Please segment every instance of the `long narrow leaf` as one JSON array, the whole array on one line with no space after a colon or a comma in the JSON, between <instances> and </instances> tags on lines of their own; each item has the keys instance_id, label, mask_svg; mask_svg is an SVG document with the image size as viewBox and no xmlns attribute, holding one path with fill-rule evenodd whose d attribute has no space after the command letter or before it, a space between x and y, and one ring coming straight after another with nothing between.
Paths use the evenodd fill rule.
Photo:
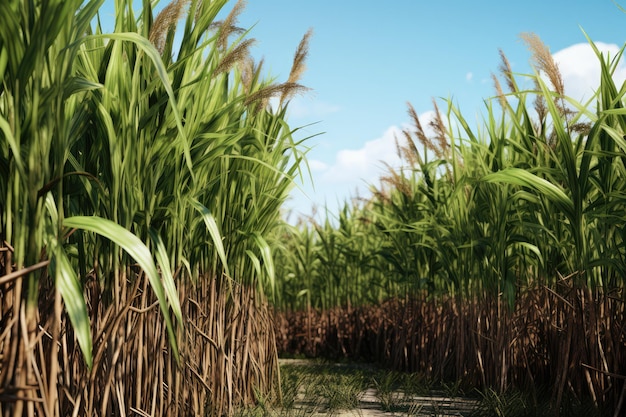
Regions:
<instances>
[{"instance_id":1,"label":"long narrow leaf","mask_svg":"<svg viewBox=\"0 0 626 417\"><path fill-rule=\"evenodd\" d=\"M60 245L56 245L50 264L50 270L55 278L55 282L65 304L66 309L87 366L91 369L93 363L92 350L92 341L89 317L81 287L78 278L63 249Z\"/></svg>"},{"instance_id":2,"label":"long narrow leaf","mask_svg":"<svg viewBox=\"0 0 626 417\"><path fill-rule=\"evenodd\" d=\"M507 169L486 175L482 179L487 182L498 183L507 183L527 187L546 197L561 208L565 214L569 216L573 213L574 209L572 201L562 189L546 180L525 170L518 168L507 168Z\"/></svg>"},{"instance_id":3,"label":"long narrow leaf","mask_svg":"<svg viewBox=\"0 0 626 417\"><path fill-rule=\"evenodd\" d=\"M48 245L51 255L49 269L51 274L55 280L56 287L59 291L63 300L77 339L87 366L91 369L93 363L92 350L92 343L89 317L85 301L80 283L74 269L70 263L65 252L54 235L51 233L48 239ZM58 214L56 205L51 193L48 193L45 202L46 208L51 220L50 230L53 231L57 229L58 223Z\"/></svg>"},{"instance_id":4,"label":"long narrow leaf","mask_svg":"<svg viewBox=\"0 0 626 417\"><path fill-rule=\"evenodd\" d=\"M165 292L156 267L153 261L150 251L140 239L129 231L109 220L94 216L75 216L64 219L63 225L67 227L81 229L96 233L112 241L125 250L128 254L132 256L145 272L158 299L166 324L169 338L173 353L177 361L179 360L178 348L169 313Z\"/></svg>"},{"instance_id":5,"label":"long narrow leaf","mask_svg":"<svg viewBox=\"0 0 626 417\"><path fill-rule=\"evenodd\" d=\"M194 199L191 203L201 215L215 246L217 252L227 276L231 276L229 271L227 259L220 231L214 217L208 209L198 201Z\"/></svg>"},{"instance_id":6,"label":"long narrow leaf","mask_svg":"<svg viewBox=\"0 0 626 417\"><path fill-rule=\"evenodd\" d=\"M178 130L181 137L186 164L193 178L194 175L193 166L189 144L182 124L182 120L175 95L164 64L159 53L149 40L136 33L110 33L112 34L92 35L91 38L107 38L115 40L129 41L134 43L145 52L152 61L167 93L171 102L172 113L175 119Z\"/></svg>"},{"instance_id":7,"label":"long narrow leaf","mask_svg":"<svg viewBox=\"0 0 626 417\"><path fill-rule=\"evenodd\" d=\"M182 317L182 313L179 300L170 265L167 251L161 237L153 229L149 230L150 237L156 247L156 253L155 255L158 263L161 267L161 276L163 281L164 289L169 301L174 314L180 323L183 323Z\"/></svg>"}]
</instances>

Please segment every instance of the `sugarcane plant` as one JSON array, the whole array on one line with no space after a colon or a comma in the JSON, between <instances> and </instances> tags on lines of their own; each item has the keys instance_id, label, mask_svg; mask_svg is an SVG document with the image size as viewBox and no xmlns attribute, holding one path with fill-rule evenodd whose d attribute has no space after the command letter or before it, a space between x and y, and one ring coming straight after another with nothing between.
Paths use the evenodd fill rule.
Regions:
<instances>
[{"instance_id":1,"label":"sugarcane plant","mask_svg":"<svg viewBox=\"0 0 626 417\"><path fill-rule=\"evenodd\" d=\"M303 159L300 142L287 122L287 107L293 95L307 90L298 82L303 70L311 31L306 34L297 49L291 73L284 83L264 76L262 63L256 63L248 51L254 40L236 24L245 2L239 1L222 21L217 18L228 1L174 0L160 8L157 1L143 1L138 11L130 1L115 0L114 31L104 34L98 13L104 0L45 1L15 0L0 3L0 151L1 330L0 395L3 415L126 415L131 412L155 415L221 415L255 399L256 393L279 393L277 358L266 300L274 295L274 252L269 243L272 232L280 223L280 210Z\"/></svg>"},{"instance_id":2,"label":"sugarcane plant","mask_svg":"<svg viewBox=\"0 0 626 417\"><path fill-rule=\"evenodd\" d=\"M447 100L447 112L440 111L436 101L432 119L426 125L409 103L410 126L396 139L403 166L388 171L367 201L346 204L347 217L323 229L313 224L294 231L294 243L315 246L307 277L316 277L323 285L304 278L288 294L307 294L307 304L335 308L345 305L345 295L357 287L357 295L349 295L368 304L365 294L379 287L383 300L374 310L364 307L344 322L353 329L333 330L327 319L317 325L330 327L325 333L342 332L361 339L359 351L348 352L357 357L377 351L373 356L409 370L427 371L439 378L464 378L479 386L502 392L513 386L550 385L553 405L558 411L567 395L590 397L598 407L619 408L623 382L618 378L626 372L619 318L624 314L624 178L625 84L617 85L614 75L623 53L623 48L614 56L603 55L589 38L590 47L596 52L601 72L598 88L585 103L567 96L560 72L549 50L535 34L521 34L532 55L533 74L515 74L502 50L501 77L493 76L496 95L487 101L482 125L473 129L454 102ZM344 230L364 229L370 242L345 240ZM297 262L286 257L278 268L283 278L298 272L285 266ZM371 278L352 286L353 275L365 269Z\"/></svg>"}]
</instances>

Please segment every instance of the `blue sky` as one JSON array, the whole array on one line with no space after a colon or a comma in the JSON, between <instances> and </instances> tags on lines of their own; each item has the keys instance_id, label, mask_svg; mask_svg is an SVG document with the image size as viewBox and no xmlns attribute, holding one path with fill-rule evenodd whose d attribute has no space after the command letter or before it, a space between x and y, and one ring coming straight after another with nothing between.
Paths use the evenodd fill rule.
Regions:
<instances>
[{"instance_id":1,"label":"blue sky","mask_svg":"<svg viewBox=\"0 0 626 417\"><path fill-rule=\"evenodd\" d=\"M252 29L249 35L257 40L252 52L258 58L264 58L266 72L281 81L287 79L296 47L307 30L313 28L306 73L301 82L313 90L291 102L289 121L292 127L311 125L301 130L300 137L322 133L306 141L314 188L307 177L293 193L288 205L295 213L309 214L313 205L321 209L326 205L332 210L359 190L360 195L367 195L367 183L376 183L383 170L381 160L396 164L393 134L408 123L407 100L425 119L433 108L432 99L451 98L468 120L478 126L485 99L494 94L491 73L497 73L500 62L498 48L504 51L516 72L529 73L529 53L519 38L521 32L533 32L540 36L560 64L568 92L575 97L589 94L597 82L598 72L582 30L603 49L614 52L626 41L626 16L612 0L527 0L523 2L467 0L432 1L412 0L365 1L361 0L249 0L239 20L239 26ZM224 14L231 10L236 1L232 0L225 7ZM439 100L440 109L445 110L446 104Z\"/></svg>"}]
</instances>

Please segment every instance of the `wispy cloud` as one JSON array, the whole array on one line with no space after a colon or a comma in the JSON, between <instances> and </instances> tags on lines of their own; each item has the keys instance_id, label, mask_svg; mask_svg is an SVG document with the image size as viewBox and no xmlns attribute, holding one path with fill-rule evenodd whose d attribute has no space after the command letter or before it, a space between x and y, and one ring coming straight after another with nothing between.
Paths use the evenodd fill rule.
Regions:
<instances>
[{"instance_id":1,"label":"wispy cloud","mask_svg":"<svg viewBox=\"0 0 626 417\"><path fill-rule=\"evenodd\" d=\"M325 185L349 185L351 190L356 186L364 191L369 184L377 184L380 177L386 174L389 168L399 169L403 163L398 154L397 142L404 146L404 136L401 131L409 125L398 126L394 125L386 129L380 137L365 142L362 147L355 149L344 149L337 152L333 163L327 164L320 161L315 161L310 170L315 169L318 173L318 183L323 189ZM429 124L434 118L434 111L428 111L418 115L427 135L435 134ZM421 148L420 144L416 145Z\"/></svg>"},{"instance_id":2,"label":"wispy cloud","mask_svg":"<svg viewBox=\"0 0 626 417\"><path fill-rule=\"evenodd\" d=\"M340 106L329 103L306 96L304 97L295 97L289 104L289 117L293 119L302 119L321 118L329 114L337 112L341 110Z\"/></svg>"},{"instance_id":3,"label":"wispy cloud","mask_svg":"<svg viewBox=\"0 0 626 417\"><path fill-rule=\"evenodd\" d=\"M391 125L380 137L366 142L359 149L344 149L337 152L332 162L327 163L317 159L312 159L308 161L310 171L314 184L304 184L303 189L296 189L292 195L294 199L287 202L286 207L306 216L311 215L314 206L320 209L327 208L333 213L350 198L369 195L368 188L370 184L378 184L380 177L386 172L385 163L395 167L399 166L400 160L396 152L395 136L400 137L401 128Z\"/></svg>"},{"instance_id":4,"label":"wispy cloud","mask_svg":"<svg viewBox=\"0 0 626 417\"><path fill-rule=\"evenodd\" d=\"M401 129L396 126L391 126L378 138L365 142L361 148L357 149L344 149L339 151L336 155L334 163L324 172L321 179L325 182L330 183L344 183L355 184L359 182L372 182L377 180L380 176L384 169L384 163L394 166L399 165L400 161L397 154L396 149L395 137L400 135Z\"/></svg>"},{"instance_id":5,"label":"wispy cloud","mask_svg":"<svg viewBox=\"0 0 626 417\"><path fill-rule=\"evenodd\" d=\"M325 205L333 212L351 197L369 197L369 185L378 186L380 178L388 173L388 167L398 169L403 163L397 154L396 139L403 145L404 137L401 133L402 129L407 128L409 124L400 126L394 125L389 127L378 137L363 144L360 148L352 149L342 149L335 154L333 162L327 162L317 159L308 160L309 168L315 184L306 184L301 188L294 191L294 200L288 201L286 206L298 213L309 215L314 204L323 209ZM429 124L434 117L434 111L428 111L418 115L427 135L435 134ZM420 151L424 153L423 146L417 144Z\"/></svg>"},{"instance_id":6,"label":"wispy cloud","mask_svg":"<svg viewBox=\"0 0 626 417\"><path fill-rule=\"evenodd\" d=\"M327 170L330 166L326 163L318 160L312 159L313 160L308 160L308 164L309 168L312 172L319 172Z\"/></svg>"}]
</instances>

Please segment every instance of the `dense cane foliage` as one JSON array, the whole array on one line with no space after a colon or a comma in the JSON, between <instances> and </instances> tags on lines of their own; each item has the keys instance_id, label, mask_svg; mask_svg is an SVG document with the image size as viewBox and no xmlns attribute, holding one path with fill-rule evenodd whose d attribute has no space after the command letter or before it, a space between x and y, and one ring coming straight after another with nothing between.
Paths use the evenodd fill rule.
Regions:
<instances>
[{"instance_id":1,"label":"dense cane foliage","mask_svg":"<svg viewBox=\"0 0 626 417\"><path fill-rule=\"evenodd\" d=\"M174 0L156 13L157 1L143 1L138 11L129 0L115 0L115 26L112 33L102 33L97 13L104 0L9 0L0 3L0 279L0 393L3 415L126 415L130 411L154 415L189 415L229 413L237 404L254 400L255 392L269 392L277 376L276 352L262 292L274 290L273 254L267 239L280 220L280 206L285 199L302 157L285 117L290 96L305 89L297 83L306 57L308 33L298 48L290 78L282 84L263 77L261 64L255 64L247 52L253 41L236 23L244 2L239 2L222 22L215 19L227 1Z\"/></svg>"},{"instance_id":2,"label":"dense cane foliage","mask_svg":"<svg viewBox=\"0 0 626 417\"><path fill-rule=\"evenodd\" d=\"M339 214L321 225L312 220L283 230L286 235L283 261L280 266L281 285L286 285L284 308L300 308L309 303L322 307L364 303L426 290L431 294L471 295L488 293L501 295L512 304L519 289L541 285L553 286L565 277L577 285L608 289L622 288L626 264L622 230L624 205L624 119L623 96L626 87L615 86L612 75L621 55L603 58L598 51L602 72L601 85L588 103L579 103L564 95L562 87L552 86L540 75L559 70L537 65L536 74L522 76L534 84L534 89L521 90L503 54L503 74L512 90L503 94L498 81L499 97L488 102L484 124L477 130L472 129L459 110L450 102L446 114L441 113L435 103L436 115L430 123L436 137L428 137L414 109L409 105L413 126L398 139L398 150L405 163L399 170L390 169L379 187L372 186L373 198L348 203ZM530 47L544 48L537 39L529 35Z\"/></svg>"},{"instance_id":3,"label":"dense cane foliage","mask_svg":"<svg viewBox=\"0 0 626 417\"><path fill-rule=\"evenodd\" d=\"M435 104L435 116L429 123L430 136L411 105L408 111L414 125L398 139L398 149L405 163L401 169L391 169L368 201L347 204L338 217L322 225L310 220L285 231L285 252L277 269L285 297L277 306L284 311L309 311L283 314L283 326L303 327L312 338L295 342L286 336L282 348L314 354L319 351L382 359L404 369L427 370L441 377L470 379L475 385L505 390L511 385L534 386L549 384L554 390L554 404L558 408L566 394L589 396L604 407L622 407L626 366L623 315L626 242L624 233L626 138L625 85L616 85L612 76L624 50L609 58L596 50L601 71L598 89L588 102L580 103L566 96L559 71L545 45L533 34L522 35L533 55L535 74L514 76L503 52L501 69L508 91L504 92L495 75L497 97L487 102L484 123L474 130L451 101L443 114ZM386 301L377 309L371 304Z\"/></svg>"}]
</instances>

